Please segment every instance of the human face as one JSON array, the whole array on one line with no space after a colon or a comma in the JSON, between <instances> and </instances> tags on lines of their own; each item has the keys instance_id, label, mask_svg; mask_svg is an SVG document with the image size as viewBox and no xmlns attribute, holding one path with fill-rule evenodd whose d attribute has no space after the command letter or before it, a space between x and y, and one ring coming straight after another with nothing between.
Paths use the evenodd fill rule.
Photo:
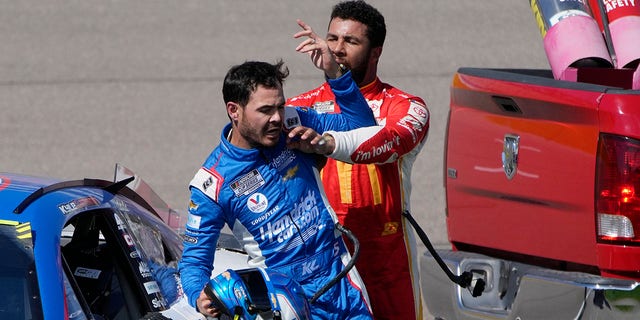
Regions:
<instances>
[{"instance_id":1,"label":"human face","mask_svg":"<svg viewBox=\"0 0 640 320\"><path fill-rule=\"evenodd\" d=\"M284 108L285 100L282 87L274 88L269 88L259 85L256 90L252 93L246 106L242 107L236 103L232 102L227 103L227 109L232 121L233 130L230 142L234 145L246 149L275 146L278 142L281 135L284 115Z\"/></svg>"},{"instance_id":2,"label":"human face","mask_svg":"<svg viewBox=\"0 0 640 320\"><path fill-rule=\"evenodd\" d=\"M377 70L377 64L382 51L382 47L371 48L369 40L366 35L367 33L367 26L360 22L352 20L347 20L336 17L330 21L328 30L326 40L338 63L344 64L351 69L355 83L361 86L371 83L376 78Z\"/></svg>"}]
</instances>

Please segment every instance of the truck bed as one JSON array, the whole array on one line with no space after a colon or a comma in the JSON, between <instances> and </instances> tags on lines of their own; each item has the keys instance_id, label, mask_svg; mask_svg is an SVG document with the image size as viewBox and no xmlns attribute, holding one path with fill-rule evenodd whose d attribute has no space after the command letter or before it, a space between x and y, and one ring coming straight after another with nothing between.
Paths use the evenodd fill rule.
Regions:
<instances>
[{"instance_id":1,"label":"truck bed","mask_svg":"<svg viewBox=\"0 0 640 320\"><path fill-rule=\"evenodd\" d=\"M445 156L445 185L447 201L447 223L449 239L455 249L482 253L518 261L532 262L558 269L593 272L639 272L640 247L596 242L596 219L594 213L594 190L598 142L602 132L640 139L640 91L628 89L630 72L623 70L584 69L576 71L576 81L555 81L550 70L460 68L454 77L451 90L451 102ZM506 159L516 169L503 167L503 152L514 153L504 147L517 139L517 161Z\"/></svg>"}]
</instances>

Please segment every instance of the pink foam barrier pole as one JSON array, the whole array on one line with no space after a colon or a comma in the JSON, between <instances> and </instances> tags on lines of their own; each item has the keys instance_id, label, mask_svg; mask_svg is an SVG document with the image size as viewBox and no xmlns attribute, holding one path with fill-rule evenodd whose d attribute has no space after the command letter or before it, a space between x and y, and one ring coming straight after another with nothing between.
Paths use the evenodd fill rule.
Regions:
<instances>
[{"instance_id":1,"label":"pink foam barrier pole","mask_svg":"<svg viewBox=\"0 0 640 320\"><path fill-rule=\"evenodd\" d=\"M605 36L607 36L606 28L608 27L608 31L615 58L615 62L616 68L626 68L635 69L640 62L640 0L589 0L589 2L594 19L598 22L599 27ZM603 20L602 11L607 13Z\"/></svg>"},{"instance_id":2,"label":"pink foam barrier pole","mask_svg":"<svg viewBox=\"0 0 640 320\"><path fill-rule=\"evenodd\" d=\"M599 25L593 17L589 5L586 1L546 0L529 0L531 8L543 38L544 49L555 79L565 80L563 76L569 67L600 67L613 68L613 63Z\"/></svg>"},{"instance_id":3,"label":"pink foam barrier pole","mask_svg":"<svg viewBox=\"0 0 640 320\"><path fill-rule=\"evenodd\" d=\"M640 16L625 16L610 23L610 29L613 46L617 57L617 68L634 68L639 65L640 61Z\"/></svg>"},{"instance_id":4,"label":"pink foam barrier pole","mask_svg":"<svg viewBox=\"0 0 640 320\"><path fill-rule=\"evenodd\" d=\"M566 80L561 78L565 70L569 67L614 67L598 25L592 17L581 15L575 15L563 19L550 28L543 39L544 47L551 69L555 79Z\"/></svg>"}]
</instances>

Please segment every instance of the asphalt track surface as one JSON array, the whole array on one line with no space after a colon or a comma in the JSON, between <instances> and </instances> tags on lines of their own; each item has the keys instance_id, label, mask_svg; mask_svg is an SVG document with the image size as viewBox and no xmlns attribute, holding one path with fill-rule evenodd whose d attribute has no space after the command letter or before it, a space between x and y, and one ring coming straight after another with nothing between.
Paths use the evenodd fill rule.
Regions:
<instances>
[{"instance_id":1,"label":"asphalt track surface","mask_svg":"<svg viewBox=\"0 0 640 320\"><path fill-rule=\"evenodd\" d=\"M321 72L314 68L307 57L293 50L299 42L291 36L300 29L295 21L298 17L310 24L320 35L325 33L333 1L303 0L242 1L220 0L167 1L163 0L125 1L4 1L0 2L0 170L67 179L96 178L111 180L115 163L120 163L138 172L174 209L185 210L189 196L187 186L194 173L218 141L220 130L227 122L221 95L221 82L228 68L245 60L284 61L292 72L285 85L285 95L293 95L315 87L323 80ZM443 149L452 75L460 67L549 68L538 30L527 0L426 0L371 1L385 15L388 32L379 72L381 79L425 99L431 112L431 126L427 143L414 165L413 173L412 212L433 242L440 246L447 246L443 181Z\"/></svg>"}]
</instances>

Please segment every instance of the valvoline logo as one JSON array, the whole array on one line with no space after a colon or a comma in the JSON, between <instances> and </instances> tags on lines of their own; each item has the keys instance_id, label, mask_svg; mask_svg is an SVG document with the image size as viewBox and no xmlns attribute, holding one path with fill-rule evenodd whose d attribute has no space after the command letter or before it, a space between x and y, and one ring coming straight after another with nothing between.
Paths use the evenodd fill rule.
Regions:
<instances>
[{"instance_id":1,"label":"valvoline logo","mask_svg":"<svg viewBox=\"0 0 640 320\"><path fill-rule=\"evenodd\" d=\"M264 211L265 211L268 206L268 200L266 196L261 193L255 193L251 195L247 201L247 205L249 209L250 210L255 213L260 213Z\"/></svg>"}]
</instances>

